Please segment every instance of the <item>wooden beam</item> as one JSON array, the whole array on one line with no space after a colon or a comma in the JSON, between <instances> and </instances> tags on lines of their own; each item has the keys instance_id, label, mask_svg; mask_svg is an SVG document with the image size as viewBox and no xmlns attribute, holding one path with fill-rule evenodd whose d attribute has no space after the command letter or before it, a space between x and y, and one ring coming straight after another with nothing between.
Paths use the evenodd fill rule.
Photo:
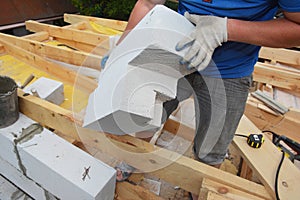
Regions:
<instances>
[{"instance_id":1,"label":"wooden beam","mask_svg":"<svg viewBox=\"0 0 300 200\"><path fill-rule=\"evenodd\" d=\"M120 31L124 31L127 25L127 22L123 21L108 19L94 17L78 15L74 14L64 14L64 21L69 23L72 24L73 24L84 21L85 22L94 22L100 25L115 29Z\"/></svg>"},{"instance_id":2,"label":"wooden beam","mask_svg":"<svg viewBox=\"0 0 300 200\"><path fill-rule=\"evenodd\" d=\"M28 64L32 65L37 68L42 70L58 78L64 82L74 85L80 89L89 93L90 93L97 87L97 83L93 80L84 76L80 75L75 72L65 68L57 64L51 62L45 59L40 56L25 50L17 46L5 41L2 39L0 39L0 43L4 45L7 52L12 55Z\"/></svg>"},{"instance_id":3,"label":"wooden beam","mask_svg":"<svg viewBox=\"0 0 300 200\"><path fill-rule=\"evenodd\" d=\"M104 48L109 49L110 47L110 37L106 35L93 33L89 32L85 32L83 31L65 28L52 25L45 24L30 20L25 22L26 26L26 29L33 32L45 31L49 33L49 35L58 38L60 38L68 40L75 41L95 46L100 46Z\"/></svg>"},{"instance_id":4,"label":"wooden beam","mask_svg":"<svg viewBox=\"0 0 300 200\"><path fill-rule=\"evenodd\" d=\"M205 188L201 188L199 193L198 200L234 200L230 198L229 198L214 192L209 190Z\"/></svg>"},{"instance_id":5,"label":"wooden beam","mask_svg":"<svg viewBox=\"0 0 300 200\"><path fill-rule=\"evenodd\" d=\"M0 33L0 39L11 43L17 46L22 48L22 49L41 56L46 57L60 61L79 66L84 66L98 70L101 70L99 62L100 64L102 57L87 53L59 47L40 42L22 38L8 35Z\"/></svg>"},{"instance_id":6,"label":"wooden beam","mask_svg":"<svg viewBox=\"0 0 300 200\"><path fill-rule=\"evenodd\" d=\"M276 48L262 47L259 53L259 57L262 58L267 59L278 62L295 65L300 65L300 51L291 50L287 49L280 48Z\"/></svg>"},{"instance_id":7,"label":"wooden beam","mask_svg":"<svg viewBox=\"0 0 300 200\"><path fill-rule=\"evenodd\" d=\"M281 155L281 153L273 143L266 137L266 141L260 149L254 149L247 145L245 138L235 137L233 141L233 145L239 150L242 156L247 163L258 176L272 196L275 198L274 190L275 180L275 176ZM285 159L281 170L280 179L281 182L286 181L289 186L286 188L280 185L279 192L283 199L297 199L297 187L300 188L300 172L290 160ZM250 133L259 133L261 132L248 118L243 117L240 123L237 133L242 134L248 135ZM178 127L186 126L184 124L180 124L178 121ZM185 127L180 129L187 130ZM266 160L271 161L269 162L265 162ZM170 128L169 131L173 131Z\"/></svg>"},{"instance_id":8,"label":"wooden beam","mask_svg":"<svg viewBox=\"0 0 300 200\"><path fill-rule=\"evenodd\" d=\"M74 122L77 124L81 124L81 120L80 120L73 116L73 112L69 111L47 101L42 100L34 96L30 95L26 95L23 91L19 89L18 91L19 103L19 108L22 113L34 120L39 122L43 125L56 130L56 127L60 127L59 130L61 134L64 134L75 140L80 141L80 137L78 136ZM59 120L54 120L55 117Z\"/></svg>"},{"instance_id":9,"label":"wooden beam","mask_svg":"<svg viewBox=\"0 0 300 200\"><path fill-rule=\"evenodd\" d=\"M77 132L82 142L86 143L90 146L95 148L102 152L112 156L119 160L122 160L140 170L144 172L148 172L153 175L165 180L186 190L196 194L199 192L202 178L206 177L210 179L257 196L271 199L264 187L257 184L209 166L194 160L164 149L159 148L146 142L140 140L129 136L116 136L86 129L75 125L72 118L64 116L63 112L59 106L54 105L50 108L49 106L44 107L42 103L33 104L33 102L28 102L27 97L18 96L21 100L21 111L31 118L37 118L39 122L47 125L51 121L53 129L63 132L63 129L68 129L69 132ZM35 110L40 110L37 112L30 112L31 108L26 108L26 104L32 104L33 107L36 106ZM32 96L32 101L45 102L42 100ZM39 116L48 116L43 118ZM61 110L58 112L55 110Z\"/></svg>"},{"instance_id":10,"label":"wooden beam","mask_svg":"<svg viewBox=\"0 0 300 200\"><path fill-rule=\"evenodd\" d=\"M23 36L22 38L29 39L37 41L43 41L48 39L49 38L49 34L48 33L43 31L44 32L39 32L28 35ZM0 54L5 52L4 46L0 44Z\"/></svg>"},{"instance_id":11,"label":"wooden beam","mask_svg":"<svg viewBox=\"0 0 300 200\"><path fill-rule=\"evenodd\" d=\"M255 200L263 200L264 198L257 197L236 189L230 187L226 187L223 185L217 182L207 179L203 179L201 187L202 188L206 189L222 196L225 198L227 197L228 198L235 200L250 200L248 199Z\"/></svg>"},{"instance_id":12,"label":"wooden beam","mask_svg":"<svg viewBox=\"0 0 300 200\"><path fill-rule=\"evenodd\" d=\"M235 137L233 144L241 153L243 158L251 168L254 172L254 173L258 175L260 180L269 192L273 194L273 198L275 198L274 193L275 181L275 177L276 173L282 154L274 144L267 138L265 138L265 141L261 148L257 149L253 148L246 144L245 138L239 137ZM279 185L279 195L280 199L299 199L299 194L298 189L300 186L300 172L298 168L288 159L284 159L280 172L278 181ZM250 133L260 133L256 126L247 118L243 117L237 131L239 133L247 135Z\"/></svg>"},{"instance_id":13,"label":"wooden beam","mask_svg":"<svg viewBox=\"0 0 300 200\"><path fill-rule=\"evenodd\" d=\"M300 93L300 74L298 70L288 69L286 67L282 67L273 65L260 63L258 62L255 66L253 75L254 81L265 83L281 88L289 89L298 93Z\"/></svg>"},{"instance_id":14,"label":"wooden beam","mask_svg":"<svg viewBox=\"0 0 300 200\"><path fill-rule=\"evenodd\" d=\"M127 182L117 182L116 189L116 195L114 199L117 200L146 200L144 199L151 200L163 200L163 198L162 198L140 186L137 185L133 185Z\"/></svg>"},{"instance_id":15,"label":"wooden beam","mask_svg":"<svg viewBox=\"0 0 300 200\"><path fill-rule=\"evenodd\" d=\"M49 39L49 35L48 32L44 31L40 31L42 32L38 32L23 36L22 38L30 40L33 40L41 42Z\"/></svg>"},{"instance_id":16,"label":"wooden beam","mask_svg":"<svg viewBox=\"0 0 300 200\"><path fill-rule=\"evenodd\" d=\"M73 48L87 53L96 55L97 56L105 56L109 49L105 48L103 48L100 46L95 47L95 46L79 42L66 39L59 38L55 38L53 39L61 43L69 46Z\"/></svg>"},{"instance_id":17,"label":"wooden beam","mask_svg":"<svg viewBox=\"0 0 300 200\"><path fill-rule=\"evenodd\" d=\"M87 28L87 22L81 21L83 22L80 22L64 26L63 27L63 28L68 29L73 29L82 30L86 30Z\"/></svg>"},{"instance_id":18,"label":"wooden beam","mask_svg":"<svg viewBox=\"0 0 300 200\"><path fill-rule=\"evenodd\" d=\"M277 115L268 111L265 109L261 109L261 107L262 103L252 97L249 97L246 105L245 114L260 130L269 130L274 132L280 135L285 135L285 136L294 140L298 142L300 142L300 135L298 134L298 130L300 130L300 112L299 110L290 108L290 109L286 114L282 115Z\"/></svg>"}]
</instances>

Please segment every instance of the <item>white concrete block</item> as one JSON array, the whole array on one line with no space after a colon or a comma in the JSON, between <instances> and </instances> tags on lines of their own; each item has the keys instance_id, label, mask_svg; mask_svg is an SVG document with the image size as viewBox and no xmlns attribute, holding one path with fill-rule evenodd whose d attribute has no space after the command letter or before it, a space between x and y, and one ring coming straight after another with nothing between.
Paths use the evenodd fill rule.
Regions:
<instances>
[{"instance_id":1,"label":"white concrete block","mask_svg":"<svg viewBox=\"0 0 300 200\"><path fill-rule=\"evenodd\" d=\"M39 97L42 99L46 100L55 104L60 105L64 100L64 88L63 83L58 81L43 77L41 77L28 86L24 88L24 92L31 94L33 94L32 90L33 91L36 91Z\"/></svg>"},{"instance_id":2,"label":"white concrete block","mask_svg":"<svg viewBox=\"0 0 300 200\"><path fill-rule=\"evenodd\" d=\"M32 198L42 200L55 199L55 197L51 194L46 191L32 180L31 180L24 175L23 175L21 171L18 170L13 166L6 161L1 157L0 158L0 174L8 179L13 183L19 187L23 189L22 190L28 194L30 194ZM16 199L15 197L18 195L25 197L20 190L2 178L2 183L0 187L0 199Z\"/></svg>"},{"instance_id":3,"label":"white concrete block","mask_svg":"<svg viewBox=\"0 0 300 200\"><path fill-rule=\"evenodd\" d=\"M20 119L14 124L6 128L0 129L0 147L1 145L0 157L12 166L27 178L31 180L48 192L61 199L95 199L108 200L113 199L114 195L116 175L116 171L112 168L72 145L53 133L46 129L41 129L38 125L33 125L35 122L20 113ZM84 179L82 178L88 168L88 174ZM22 190L24 186L18 184L21 182L15 182Z\"/></svg>"},{"instance_id":4,"label":"white concrete block","mask_svg":"<svg viewBox=\"0 0 300 200\"><path fill-rule=\"evenodd\" d=\"M178 42L195 28L187 19L175 12L161 5L154 7L112 52L108 60L104 71L100 74L98 87L90 96L84 121L84 126L90 128L120 135L150 130L160 127L160 123L162 114L162 103L165 101L159 97L163 96L167 99L175 98L178 79L185 75L194 72L186 70L186 66L180 65L179 62L186 51L176 51L175 47Z\"/></svg>"}]
</instances>

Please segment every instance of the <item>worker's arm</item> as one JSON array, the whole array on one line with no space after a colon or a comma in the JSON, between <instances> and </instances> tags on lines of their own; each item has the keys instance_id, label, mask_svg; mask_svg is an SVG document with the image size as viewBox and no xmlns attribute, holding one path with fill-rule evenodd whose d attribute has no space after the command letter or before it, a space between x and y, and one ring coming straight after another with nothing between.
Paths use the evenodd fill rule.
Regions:
<instances>
[{"instance_id":1,"label":"worker's arm","mask_svg":"<svg viewBox=\"0 0 300 200\"><path fill-rule=\"evenodd\" d=\"M117 46L126 36L140 21L155 5L160 4L164 4L165 2L165 0L138 0L135 5L130 15L127 26L126 27L124 32L116 44ZM100 65L103 70L109 57L110 53L110 50L102 59Z\"/></svg>"},{"instance_id":2,"label":"worker's arm","mask_svg":"<svg viewBox=\"0 0 300 200\"><path fill-rule=\"evenodd\" d=\"M261 22L254 22L244 21L232 19L228 19L227 25L228 37L228 41L234 41L247 43L261 46L274 47L287 47L300 46L300 12L284 12L285 18Z\"/></svg>"},{"instance_id":3,"label":"worker's arm","mask_svg":"<svg viewBox=\"0 0 300 200\"><path fill-rule=\"evenodd\" d=\"M127 26L123 34L118 42L119 44L123 39L140 21L155 5L160 4L164 4L165 2L165 0L138 0L133 9L130 15Z\"/></svg>"}]
</instances>

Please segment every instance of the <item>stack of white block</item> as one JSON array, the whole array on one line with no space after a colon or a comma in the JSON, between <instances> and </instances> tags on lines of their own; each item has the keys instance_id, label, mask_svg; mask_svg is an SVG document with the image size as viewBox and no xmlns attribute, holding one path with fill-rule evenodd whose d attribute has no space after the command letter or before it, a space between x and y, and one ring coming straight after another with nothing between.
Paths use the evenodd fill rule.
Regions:
<instances>
[{"instance_id":1,"label":"stack of white block","mask_svg":"<svg viewBox=\"0 0 300 200\"><path fill-rule=\"evenodd\" d=\"M29 127L34 127L35 122L20 113L20 119L14 124L6 128L0 129L0 173L5 177L15 184L25 192L35 199L52 199L56 198L69 200L70 199L86 200L91 199L108 200L112 200L114 197L116 175L116 171L112 168L79 149L46 129L29 130ZM25 134L26 130L29 134Z\"/></svg>"}]
</instances>

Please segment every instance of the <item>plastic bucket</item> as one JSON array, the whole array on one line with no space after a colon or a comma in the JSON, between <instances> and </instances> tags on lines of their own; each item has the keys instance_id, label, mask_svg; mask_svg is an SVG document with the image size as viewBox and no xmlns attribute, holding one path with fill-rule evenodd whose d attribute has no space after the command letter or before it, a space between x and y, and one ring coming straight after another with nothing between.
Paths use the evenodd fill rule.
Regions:
<instances>
[{"instance_id":1,"label":"plastic bucket","mask_svg":"<svg viewBox=\"0 0 300 200\"><path fill-rule=\"evenodd\" d=\"M17 85L14 80L8 77L4 76L0 76L0 128L3 128L11 125L18 120L19 116L18 96L17 95Z\"/></svg>"}]
</instances>

